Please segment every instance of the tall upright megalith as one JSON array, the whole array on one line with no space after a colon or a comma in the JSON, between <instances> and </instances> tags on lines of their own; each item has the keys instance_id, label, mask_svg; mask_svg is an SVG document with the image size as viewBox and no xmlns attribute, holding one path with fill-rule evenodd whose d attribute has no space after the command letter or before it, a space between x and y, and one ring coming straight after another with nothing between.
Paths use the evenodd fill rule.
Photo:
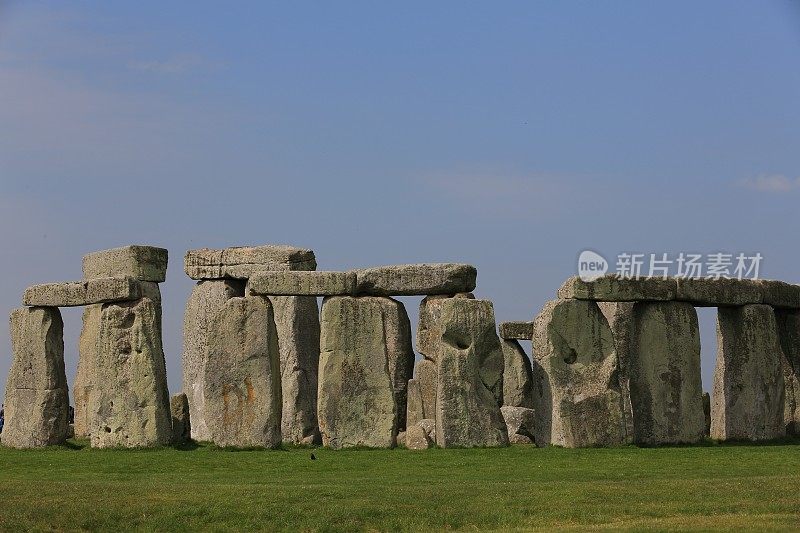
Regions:
<instances>
[{"instance_id":1,"label":"tall upright megalith","mask_svg":"<svg viewBox=\"0 0 800 533\"><path fill-rule=\"evenodd\" d=\"M230 298L215 316L209 328L208 353L204 378L205 419L212 441L219 446L242 447L278 447L281 442L281 384L278 340L272 306L266 298L255 296Z\"/></svg>"},{"instance_id":2,"label":"tall upright megalith","mask_svg":"<svg viewBox=\"0 0 800 533\"><path fill-rule=\"evenodd\" d=\"M103 304L92 304L84 308L82 318L82 328L79 339L79 356L76 375L73 385L74 407L74 428L75 436L80 438L89 437L90 419L89 403L95 380L95 367L98 356L97 352Z\"/></svg>"},{"instance_id":3,"label":"tall upright megalith","mask_svg":"<svg viewBox=\"0 0 800 533\"><path fill-rule=\"evenodd\" d=\"M183 388L187 395L192 425L192 438L197 441L211 441L211 436L206 422L205 411L205 377L209 343L211 334L210 327L214 318L230 299L244 296L244 283L237 280L207 280L196 283L186 304L184 319L182 367L183 373Z\"/></svg>"},{"instance_id":4,"label":"tall upright megalith","mask_svg":"<svg viewBox=\"0 0 800 533\"><path fill-rule=\"evenodd\" d=\"M413 370L414 356L411 344L411 331L409 319L402 303L387 297L362 297L337 296L324 299L321 316L321 345L318 394L318 414L323 443L333 449L360 446L387 448L395 446L398 432L405 428L407 384Z\"/></svg>"},{"instance_id":5,"label":"tall upright megalith","mask_svg":"<svg viewBox=\"0 0 800 533\"><path fill-rule=\"evenodd\" d=\"M281 420L283 442L308 443L319 440L317 416L317 379L319 359L319 311L316 298L307 296L261 294L252 290L251 282L260 275L313 271L316 267L316 260L312 250L283 245L266 245L262 246L189 250L185 257L185 271L188 276L200 281L187 304L184 325L183 386L189 397L193 435L196 440L207 440L211 438L206 426L203 397L205 362L207 358L207 327L226 300L235 297L256 295L269 297L277 330L280 358L283 399Z\"/></svg>"},{"instance_id":6,"label":"tall upright megalith","mask_svg":"<svg viewBox=\"0 0 800 533\"><path fill-rule=\"evenodd\" d=\"M63 322L58 308L52 307L17 308L11 313L10 322L13 356L12 365L7 378L4 404L5 420L2 436L3 445L18 448L33 448L62 443L67 437L69 398L64 365Z\"/></svg>"},{"instance_id":7,"label":"tall upright megalith","mask_svg":"<svg viewBox=\"0 0 800 533\"><path fill-rule=\"evenodd\" d=\"M633 415L634 441L643 444L690 443L699 441L704 435L704 418L700 363L700 338L696 311L691 304L683 302L638 302L633 308L633 335L629 357L628 374Z\"/></svg>"},{"instance_id":8,"label":"tall upright megalith","mask_svg":"<svg viewBox=\"0 0 800 533\"><path fill-rule=\"evenodd\" d=\"M775 313L779 339L782 350L782 368L784 373L785 391L784 417L787 434L794 435L800 435L800 311L793 309L775 309Z\"/></svg>"},{"instance_id":9,"label":"tall upright megalith","mask_svg":"<svg viewBox=\"0 0 800 533\"><path fill-rule=\"evenodd\" d=\"M171 417L164 356L161 339L157 304L149 298L143 298L134 301L103 304L102 308L94 367L94 385L89 395L90 439L92 447L149 447L169 444L171 440Z\"/></svg>"},{"instance_id":10,"label":"tall upright megalith","mask_svg":"<svg viewBox=\"0 0 800 533\"><path fill-rule=\"evenodd\" d=\"M713 386L711 413L711 438L723 440L768 440L783 436L786 432L784 407L785 389L784 375L781 361L783 356L778 336L775 314L769 305L751 304L742 306L719 308L717 326L718 350Z\"/></svg>"},{"instance_id":11,"label":"tall upright megalith","mask_svg":"<svg viewBox=\"0 0 800 533\"><path fill-rule=\"evenodd\" d=\"M509 443L506 425L500 410L502 403L502 382L504 367L504 356L496 328L493 306L490 301L461 298L449 298L441 300L435 328L441 334L434 349L437 368L436 425L436 443L442 447L505 446Z\"/></svg>"},{"instance_id":12,"label":"tall upright megalith","mask_svg":"<svg viewBox=\"0 0 800 533\"><path fill-rule=\"evenodd\" d=\"M534 363L534 407L536 415L535 442L539 445L553 444L568 447L580 447L622 444L626 438L622 396L617 378L618 363L611 329L596 303L586 300L563 299L548 302L535 320L533 343Z\"/></svg>"}]
</instances>

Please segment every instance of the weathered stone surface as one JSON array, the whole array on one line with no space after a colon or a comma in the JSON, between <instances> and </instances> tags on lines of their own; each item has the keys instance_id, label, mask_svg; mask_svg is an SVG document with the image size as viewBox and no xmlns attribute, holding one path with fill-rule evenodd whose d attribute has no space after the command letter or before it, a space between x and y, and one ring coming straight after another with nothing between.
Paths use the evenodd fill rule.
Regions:
<instances>
[{"instance_id":1,"label":"weathered stone surface","mask_svg":"<svg viewBox=\"0 0 800 533\"><path fill-rule=\"evenodd\" d=\"M718 340L717 362L713 381L711 436L716 439L766 440L780 437L786 434L784 415L785 384L781 361L783 356L777 334L776 320L772 307L765 305L748 305L739 307L723 307L718 310L717 334Z\"/></svg>"},{"instance_id":2,"label":"weathered stone surface","mask_svg":"<svg viewBox=\"0 0 800 533\"><path fill-rule=\"evenodd\" d=\"M785 392L784 411L784 418L787 434L794 435L800 435L800 311L780 309L776 309L775 314L779 340L782 350L782 369L784 373Z\"/></svg>"},{"instance_id":3,"label":"weathered stone surface","mask_svg":"<svg viewBox=\"0 0 800 533\"><path fill-rule=\"evenodd\" d=\"M172 433L165 364L158 323L158 305L147 297L134 302L104 304L101 311L99 335L94 366L94 383L89 395L90 429L91 447L143 447L170 444Z\"/></svg>"},{"instance_id":4,"label":"weathered stone surface","mask_svg":"<svg viewBox=\"0 0 800 533\"><path fill-rule=\"evenodd\" d=\"M666 279L656 278L625 279L614 275L607 275L588 282L582 280L578 277L572 277L566 280L557 293L559 299L574 299L610 302L629 301L665 301L674 299L676 291L676 280L671 278Z\"/></svg>"},{"instance_id":5,"label":"weathered stone surface","mask_svg":"<svg viewBox=\"0 0 800 533\"><path fill-rule=\"evenodd\" d=\"M634 441L640 444L692 443L701 440L704 435L704 422L700 360L700 338L696 311L691 304L683 302L641 302L634 306L634 333L629 362L630 395L633 413Z\"/></svg>"},{"instance_id":6,"label":"weathered stone surface","mask_svg":"<svg viewBox=\"0 0 800 533\"><path fill-rule=\"evenodd\" d=\"M382 296L445 295L470 292L475 290L477 271L472 265L445 263L435 264L417 264L384 266L357 270L357 294Z\"/></svg>"},{"instance_id":7,"label":"weathered stone surface","mask_svg":"<svg viewBox=\"0 0 800 533\"><path fill-rule=\"evenodd\" d=\"M505 406L500 409L508 430L508 436L510 444L535 444L535 413L533 409L523 407Z\"/></svg>"},{"instance_id":8,"label":"weathered stone surface","mask_svg":"<svg viewBox=\"0 0 800 533\"><path fill-rule=\"evenodd\" d=\"M405 437L405 447L411 450L423 450L428 449L434 446L434 442L429 433L421 423L416 424L408 427Z\"/></svg>"},{"instance_id":9,"label":"weathered stone surface","mask_svg":"<svg viewBox=\"0 0 800 533\"><path fill-rule=\"evenodd\" d=\"M188 276L193 279L220 279L225 278L248 279L256 272L282 270L316 270L316 262L314 254L311 250L282 245L266 245L253 247L234 247L222 249L210 249L206 248L187 251L184 261L185 271Z\"/></svg>"},{"instance_id":10,"label":"weathered stone surface","mask_svg":"<svg viewBox=\"0 0 800 533\"><path fill-rule=\"evenodd\" d=\"M535 320L535 330L533 342L534 364L534 408L536 412L535 442L539 445L553 444L568 447L579 447L623 444L626 439L622 397L616 375L618 368L612 333L596 302L582 300L558 300L548 302Z\"/></svg>"},{"instance_id":11,"label":"weathered stone surface","mask_svg":"<svg viewBox=\"0 0 800 533\"><path fill-rule=\"evenodd\" d=\"M168 253L167 249L150 246L132 245L90 253L83 257L83 279L88 279L127 276L139 280L159 283L165 281L168 261Z\"/></svg>"},{"instance_id":12,"label":"weathered stone surface","mask_svg":"<svg viewBox=\"0 0 800 533\"><path fill-rule=\"evenodd\" d=\"M630 361L634 330L633 309L637 302L597 302L598 306L609 324L611 329L618 363L618 380L623 403L623 413L625 428L626 443L632 443L634 434L633 414L630 391Z\"/></svg>"},{"instance_id":13,"label":"weathered stone surface","mask_svg":"<svg viewBox=\"0 0 800 533\"><path fill-rule=\"evenodd\" d=\"M395 445L397 433L405 427L407 383L413 370L414 356L411 344L410 323L403 304L389 298L336 296L324 299L321 316L321 348L319 374L318 416L323 443L333 448L361 446L390 448Z\"/></svg>"},{"instance_id":14,"label":"weathered stone surface","mask_svg":"<svg viewBox=\"0 0 800 533\"><path fill-rule=\"evenodd\" d=\"M2 435L2 445L18 448L31 448L59 444L67 438L69 398L64 366L63 323L59 310L55 308L19 308L11 313L10 323L13 357L12 365L7 378L4 404L5 423Z\"/></svg>"},{"instance_id":15,"label":"weathered stone surface","mask_svg":"<svg viewBox=\"0 0 800 533\"><path fill-rule=\"evenodd\" d=\"M510 321L500 323L499 327L499 331L501 339L512 340L531 340L533 336L533 322Z\"/></svg>"},{"instance_id":16,"label":"weathered stone surface","mask_svg":"<svg viewBox=\"0 0 800 533\"><path fill-rule=\"evenodd\" d=\"M762 303L778 308L795 309L800 309L800 285L792 284L776 280L757 280L755 282L760 289L762 297Z\"/></svg>"},{"instance_id":17,"label":"weathered stone surface","mask_svg":"<svg viewBox=\"0 0 800 533\"><path fill-rule=\"evenodd\" d=\"M204 391L206 367L211 323L216 315L231 298L245 296L245 287L243 282L235 280L210 280L198 282L194 287L186 305L184 319L182 367L183 375L183 389L189 398L190 416L192 423L192 438L197 441L208 441L212 438L206 423Z\"/></svg>"},{"instance_id":18,"label":"weathered stone surface","mask_svg":"<svg viewBox=\"0 0 800 533\"><path fill-rule=\"evenodd\" d=\"M517 340L500 339L504 356L503 389L503 400L502 405L507 406L533 408L532 371L530 361Z\"/></svg>"},{"instance_id":19,"label":"weathered stone surface","mask_svg":"<svg viewBox=\"0 0 800 533\"><path fill-rule=\"evenodd\" d=\"M209 328L208 347L208 357L204 379L205 420L213 442L219 446L244 447L278 447L281 442L281 412L282 408L279 347L272 306L266 298L254 296L230 298L214 317Z\"/></svg>"},{"instance_id":20,"label":"weathered stone surface","mask_svg":"<svg viewBox=\"0 0 800 533\"><path fill-rule=\"evenodd\" d=\"M23 305L30 306L61 307L81 306L100 303L131 301L136 300L142 296L141 284L135 279L128 277L111 277L94 279L80 282L71 282L44 284L31 286L26 289L23 298Z\"/></svg>"},{"instance_id":21,"label":"weathered stone surface","mask_svg":"<svg viewBox=\"0 0 800 533\"><path fill-rule=\"evenodd\" d=\"M449 298L461 298L474 299L473 293L458 293L454 295L433 295L425 297L420 303L418 319L418 326L416 334L416 345L417 351L428 359L435 361L437 348L441 340L441 331L439 328L439 322L441 302Z\"/></svg>"},{"instance_id":22,"label":"weathered stone surface","mask_svg":"<svg viewBox=\"0 0 800 533\"><path fill-rule=\"evenodd\" d=\"M437 351L436 443L442 447L508 446L507 430L500 409L502 401L502 377L504 365L503 351L497 334L492 302L460 298L449 298L441 302L439 321L441 335Z\"/></svg>"},{"instance_id":23,"label":"weathered stone surface","mask_svg":"<svg viewBox=\"0 0 800 533\"><path fill-rule=\"evenodd\" d=\"M189 407L188 398L185 393L180 393L173 395L170 399L170 408L172 424L172 444L182 444L190 441L191 437L191 428Z\"/></svg>"},{"instance_id":24,"label":"weathered stone surface","mask_svg":"<svg viewBox=\"0 0 800 533\"><path fill-rule=\"evenodd\" d=\"M270 296L275 295L321 296L344 295L351 295L355 293L356 277L355 272L309 271L266 271L253 273L248 286L251 293Z\"/></svg>"},{"instance_id":25,"label":"weathered stone surface","mask_svg":"<svg viewBox=\"0 0 800 533\"><path fill-rule=\"evenodd\" d=\"M689 302L698 307L711 306L736 306L762 303L762 291L758 283L753 280L693 278L677 278L676 300Z\"/></svg>"},{"instance_id":26,"label":"weathered stone surface","mask_svg":"<svg viewBox=\"0 0 800 533\"><path fill-rule=\"evenodd\" d=\"M279 346L282 394L281 432L283 441L296 444L307 444L318 443L320 439L317 416L318 371L320 347L320 334L319 311L316 297L273 296L268 298L272 304Z\"/></svg>"},{"instance_id":27,"label":"weathered stone surface","mask_svg":"<svg viewBox=\"0 0 800 533\"><path fill-rule=\"evenodd\" d=\"M436 364L427 359L421 359L415 363L414 378L408 381L408 393L407 426L411 426L424 419L435 419L436 407L437 375Z\"/></svg>"},{"instance_id":28,"label":"weathered stone surface","mask_svg":"<svg viewBox=\"0 0 800 533\"><path fill-rule=\"evenodd\" d=\"M79 355L76 375L73 387L74 403L74 424L76 437L89 437L89 430L91 426L90 419L89 399L94 386L96 367L98 356L98 346L102 315L102 304L95 304L84 307L82 319L82 328L79 339Z\"/></svg>"}]
</instances>

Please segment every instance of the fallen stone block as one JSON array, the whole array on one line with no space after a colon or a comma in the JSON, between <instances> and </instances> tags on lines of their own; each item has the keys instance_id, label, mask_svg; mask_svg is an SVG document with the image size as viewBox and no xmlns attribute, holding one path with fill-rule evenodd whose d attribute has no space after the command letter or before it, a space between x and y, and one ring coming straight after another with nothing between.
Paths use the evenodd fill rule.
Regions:
<instances>
[{"instance_id":1,"label":"fallen stone block","mask_svg":"<svg viewBox=\"0 0 800 533\"><path fill-rule=\"evenodd\" d=\"M509 322L502 322L499 326L499 331L501 339L512 340L531 340L533 336L533 322L531 321L526 322L516 321Z\"/></svg>"},{"instance_id":2,"label":"fallen stone block","mask_svg":"<svg viewBox=\"0 0 800 533\"><path fill-rule=\"evenodd\" d=\"M324 296L351 295L355 294L356 274L352 272L306 271L264 271L254 273L249 282L248 287L250 292L257 295L300 296Z\"/></svg>"},{"instance_id":3,"label":"fallen stone block","mask_svg":"<svg viewBox=\"0 0 800 533\"><path fill-rule=\"evenodd\" d=\"M676 290L676 281L672 278L649 278L627 279L612 275L608 275L589 281L584 281L577 277L568 278L557 292L558 299L574 299L610 302L631 301L667 301L675 298Z\"/></svg>"},{"instance_id":4,"label":"fallen stone block","mask_svg":"<svg viewBox=\"0 0 800 533\"><path fill-rule=\"evenodd\" d=\"M420 359L415 366L413 379L409 380L408 385L408 391L407 426L411 426L424 419L435 419L436 407L437 374L436 368L436 364L427 359Z\"/></svg>"},{"instance_id":5,"label":"fallen stone block","mask_svg":"<svg viewBox=\"0 0 800 533\"><path fill-rule=\"evenodd\" d=\"M502 377L504 366L503 352L497 332L492 303L488 301L459 298L449 298L442 301L439 329L441 334L437 349L436 443L441 447L484 447L508 445L507 429L500 410L502 399Z\"/></svg>"},{"instance_id":6,"label":"fallen stone block","mask_svg":"<svg viewBox=\"0 0 800 533\"><path fill-rule=\"evenodd\" d=\"M535 429L535 413L533 409L523 407L503 406L501 411L508 430L508 436L510 444L535 444L534 427Z\"/></svg>"},{"instance_id":7,"label":"fallen stone block","mask_svg":"<svg viewBox=\"0 0 800 533\"><path fill-rule=\"evenodd\" d=\"M633 307L634 333L629 361L630 394L633 414L634 442L647 445L689 443L697 442L704 437L704 420L700 360L700 339L697 314L693 306L685 302L640 302Z\"/></svg>"},{"instance_id":8,"label":"fallen stone block","mask_svg":"<svg viewBox=\"0 0 800 533\"><path fill-rule=\"evenodd\" d=\"M26 289L23 298L23 305L29 306L60 307L82 306L101 303L132 301L139 299L142 293L141 284L136 280L129 277L112 277L95 279L79 282L69 282L35 285Z\"/></svg>"},{"instance_id":9,"label":"fallen stone block","mask_svg":"<svg viewBox=\"0 0 800 533\"><path fill-rule=\"evenodd\" d=\"M89 253L83 257L83 279L90 279L127 276L139 280L159 283L165 281L168 261L168 253L167 249L150 246L133 245Z\"/></svg>"},{"instance_id":10,"label":"fallen stone block","mask_svg":"<svg viewBox=\"0 0 800 533\"><path fill-rule=\"evenodd\" d=\"M622 396L617 378L618 366L612 331L595 301L574 300L549 301L535 320L535 330L533 342L534 408L536 414L535 429L535 442L540 446L552 444L567 447L609 446L625 443L626 438Z\"/></svg>"},{"instance_id":11,"label":"fallen stone block","mask_svg":"<svg viewBox=\"0 0 800 533\"><path fill-rule=\"evenodd\" d=\"M363 297L335 296L324 299L321 315L321 348L319 369L318 414L323 444L332 448L362 447L389 448L395 446L397 434L405 427L407 392L407 383L412 373L414 361L410 323L404 307L400 302L385 297Z\"/></svg>"},{"instance_id":12,"label":"fallen stone block","mask_svg":"<svg viewBox=\"0 0 800 533\"><path fill-rule=\"evenodd\" d=\"M106 303L102 307L95 360L91 365L94 369L94 382L89 397L90 426L89 430L91 447L96 448L123 447L127 448L161 446L170 444L172 437L172 430L169 395L167 387L166 369L158 321L158 305L147 297L134 302Z\"/></svg>"},{"instance_id":13,"label":"fallen stone block","mask_svg":"<svg viewBox=\"0 0 800 533\"><path fill-rule=\"evenodd\" d=\"M281 417L282 403L279 346L271 303L265 298L254 296L230 298L212 320L209 331L208 358L206 364L204 398L205 402L205 420L213 442L220 447L260 447L275 448L281 445Z\"/></svg>"},{"instance_id":14,"label":"fallen stone block","mask_svg":"<svg viewBox=\"0 0 800 533\"><path fill-rule=\"evenodd\" d=\"M59 444L66 440L69 426L68 418L69 398L64 365L63 324L58 308L18 308L11 313L10 324L13 359L6 383L4 406L5 423L2 434L2 445L17 448L33 448Z\"/></svg>"},{"instance_id":15,"label":"fallen stone block","mask_svg":"<svg viewBox=\"0 0 800 533\"><path fill-rule=\"evenodd\" d=\"M783 356L777 333L775 314L770 306L754 304L738 307L721 307L718 311L717 334L718 347L712 394L712 408L711 437L720 440L769 440L784 436L786 432L784 416L785 383L781 360Z\"/></svg>"},{"instance_id":16,"label":"fallen stone block","mask_svg":"<svg viewBox=\"0 0 800 533\"><path fill-rule=\"evenodd\" d=\"M207 280L198 282L193 289L186 305L184 317L182 366L183 388L188 397L192 427L192 438L197 441L211 441L211 435L206 423L205 398L204 394L206 369L211 323L215 317L231 298L245 296L245 284L238 280Z\"/></svg>"},{"instance_id":17,"label":"fallen stone block","mask_svg":"<svg viewBox=\"0 0 800 533\"><path fill-rule=\"evenodd\" d=\"M186 443L191 440L191 426L188 399L186 393L179 393L174 395L170 399L170 406L172 425L172 444L178 445Z\"/></svg>"},{"instance_id":18,"label":"fallen stone block","mask_svg":"<svg viewBox=\"0 0 800 533\"><path fill-rule=\"evenodd\" d=\"M738 306L750 304L758 304L762 302L762 290L758 283L752 280L693 278L677 278L677 285L676 300L688 302L698 307Z\"/></svg>"},{"instance_id":19,"label":"fallen stone block","mask_svg":"<svg viewBox=\"0 0 800 533\"><path fill-rule=\"evenodd\" d=\"M504 357L503 386L503 406L522 407L533 408L532 373L530 361L517 340L502 339L501 344Z\"/></svg>"},{"instance_id":20,"label":"fallen stone block","mask_svg":"<svg viewBox=\"0 0 800 533\"><path fill-rule=\"evenodd\" d=\"M256 272L282 270L316 270L316 261L313 251L296 247L281 245L265 245L253 247L234 247L222 249L210 249L206 248L187 251L184 261L185 271L190 278L199 280L206 279L221 279L225 278L248 279Z\"/></svg>"},{"instance_id":21,"label":"fallen stone block","mask_svg":"<svg viewBox=\"0 0 800 533\"><path fill-rule=\"evenodd\" d=\"M357 293L363 295L388 296L441 295L452 295L458 293L467 293L473 291L476 285L477 270L472 265L460 264L443 263L439 264L419 264L384 266L357 270Z\"/></svg>"}]
</instances>

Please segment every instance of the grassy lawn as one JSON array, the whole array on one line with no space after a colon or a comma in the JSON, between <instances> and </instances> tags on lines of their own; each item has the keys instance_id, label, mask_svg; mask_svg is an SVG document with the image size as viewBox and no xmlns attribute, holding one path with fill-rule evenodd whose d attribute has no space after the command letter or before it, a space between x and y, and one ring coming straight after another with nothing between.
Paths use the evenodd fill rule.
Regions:
<instances>
[{"instance_id":1,"label":"grassy lawn","mask_svg":"<svg viewBox=\"0 0 800 533\"><path fill-rule=\"evenodd\" d=\"M718 446L659 448L569 449L521 447L502 449L408 451L403 449L343 451L296 449L277 451L230 451L201 446L183 450L91 450L82 442L34 452L0 449L0 529L72 530L87 529L207 530L278 529L294 530L561 529L721 529L744 528L783 530L800 529L800 445ZM309 460L312 450L318 460Z\"/></svg>"}]
</instances>

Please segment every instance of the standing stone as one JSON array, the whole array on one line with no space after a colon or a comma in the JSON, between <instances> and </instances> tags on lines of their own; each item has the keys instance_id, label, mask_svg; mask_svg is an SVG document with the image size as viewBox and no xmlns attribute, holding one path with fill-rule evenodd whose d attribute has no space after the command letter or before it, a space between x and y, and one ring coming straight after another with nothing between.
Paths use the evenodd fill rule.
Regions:
<instances>
[{"instance_id":1,"label":"standing stone","mask_svg":"<svg viewBox=\"0 0 800 533\"><path fill-rule=\"evenodd\" d=\"M417 423L408 427L405 438L405 446L411 450L421 450L428 449L434 446L435 430L435 421L428 419L423 419Z\"/></svg>"},{"instance_id":2,"label":"standing stone","mask_svg":"<svg viewBox=\"0 0 800 533\"><path fill-rule=\"evenodd\" d=\"M777 333L775 314L770 306L755 304L738 307L719 307L717 326L718 348L712 395L712 412L711 438L723 440L768 440L784 436L786 432L784 417L785 384L781 361L783 356Z\"/></svg>"},{"instance_id":3,"label":"standing stone","mask_svg":"<svg viewBox=\"0 0 800 533\"><path fill-rule=\"evenodd\" d=\"M362 446L387 448L395 446L398 432L405 428L407 383L413 370L414 356L411 344L411 328L404 306L398 301L384 297L340 297L325 298L322 308L319 377L318 414L323 443L332 448Z\"/></svg>"},{"instance_id":4,"label":"standing stone","mask_svg":"<svg viewBox=\"0 0 800 533\"><path fill-rule=\"evenodd\" d=\"M318 442L319 438L317 415L317 398L320 339L319 308L315 297L272 296L268 298L272 304L277 331L280 357L282 396L283 401L281 423L282 438L284 442L310 444Z\"/></svg>"},{"instance_id":5,"label":"standing stone","mask_svg":"<svg viewBox=\"0 0 800 533\"><path fill-rule=\"evenodd\" d=\"M74 403L74 427L76 437L82 438L89 437L90 419L89 401L95 380L96 365L98 358L98 346L103 304L94 304L84 308L82 319L82 328L79 339L79 355L76 375L73 387Z\"/></svg>"},{"instance_id":6,"label":"standing stone","mask_svg":"<svg viewBox=\"0 0 800 533\"><path fill-rule=\"evenodd\" d=\"M435 419L436 407L437 373L436 364L429 360L423 358L416 362L413 379L409 380L408 387L408 395L407 426L411 426L424 419Z\"/></svg>"},{"instance_id":7,"label":"standing stone","mask_svg":"<svg viewBox=\"0 0 800 533\"><path fill-rule=\"evenodd\" d=\"M503 406L524 407L533 408L532 371L530 361L517 340L500 339L504 357L503 388Z\"/></svg>"},{"instance_id":8,"label":"standing stone","mask_svg":"<svg viewBox=\"0 0 800 533\"><path fill-rule=\"evenodd\" d=\"M461 298L474 299L473 293L460 293L452 296L444 295L433 295L427 296L422 300L419 308L418 323L418 327L416 335L416 345L417 351L428 359L435 362L437 349L441 338L441 332L439 328L441 309L441 303L447 299L452 298Z\"/></svg>"},{"instance_id":9,"label":"standing stone","mask_svg":"<svg viewBox=\"0 0 800 533\"><path fill-rule=\"evenodd\" d=\"M775 313L778 330L778 335L782 350L782 368L784 373L785 391L785 401L784 416L787 434L794 435L800 435L800 311L780 309L775 309Z\"/></svg>"},{"instance_id":10,"label":"standing stone","mask_svg":"<svg viewBox=\"0 0 800 533\"><path fill-rule=\"evenodd\" d=\"M4 404L5 420L2 436L3 445L18 448L34 448L62 443L67 438L69 398L64 366L63 323L58 308L20 308L13 311L10 318L10 330L12 342L13 362L7 378Z\"/></svg>"},{"instance_id":11,"label":"standing stone","mask_svg":"<svg viewBox=\"0 0 800 533\"><path fill-rule=\"evenodd\" d=\"M634 306L634 334L629 363L630 390L633 413L634 441L641 444L691 443L701 440L704 435L704 421L700 361L700 338L696 311L691 304L683 302L669 302L649 303L641 302Z\"/></svg>"},{"instance_id":12,"label":"standing stone","mask_svg":"<svg viewBox=\"0 0 800 533\"><path fill-rule=\"evenodd\" d=\"M626 443L632 443L634 434L633 410L631 405L630 382L630 361L634 330L633 310L636 302L597 302L598 306L606 319L611 329L618 363L618 380L623 403L623 414L625 426Z\"/></svg>"},{"instance_id":13,"label":"standing stone","mask_svg":"<svg viewBox=\"0 0 800 533\"><path fill-rule=\"evenodd\" d=\"M456 298L442 300L438 328L441 332L437 353L436 443L443 447L508 446L507 429L500 410L502 399L502 382L504 363L503 353L497 333L492 303L488 301Z\"/></svg>"},{"instance_id":14,"label":"standing stone","mask_svg":"<svg viewBox=\"0 0 800 533\"><path fill-rule=\"evenodd\" d=\"M99 334L94 365L94 381L89 397L90 426L89 430L92 447L146 447L170 444L171 438L171 422L165 363L158 323L158 305L147 297L135 302L104 304L101 311Z\"/></svg>"},{"instance_id":15,"label":"standing stone","mask_svg":"<svg viewBox=\"0 0 800 533\"><path fill-rule=\"evenodd\" d=\"M191 429L189 407L188 399L186 393L180 393L173 395L170 399L170 407L172 423L172 443L177 445L189 442L191 438Z\"/></svg>"},{"instance_id":16,"label":"standing stone","mask_svg":"<svg viewBox=\"0 0 800 533\"><path fill-rule=\"evenodd\" d=\"M249 447L278 447L281 442L281 404L280 358L277 335L272 306L267 298L252 296L231 298L215 316L209 328L208 349L205 376L205 420L213 442L218 446Z\"/></svg>"},{"instance_id":17,"label":"standing stone","mask_svg":"<svg viewBox=\"0 0 800 533\"><path fill-rule=\"evenodd\" d=\"M522 407L505 406L501 408L502 414L508 430L509 443L513 444L535 444L535 412L533 409Z\"/></svg>"},{"instance_id":18,"label":"standing stone","mask_svg":"<svg viewBox=\"0 0 800 533\"><path fill-rule=\"evenodd\" d=\"M204 391L205 383L206 364L208 356L209 332L211 321L230 299L244 296L245 288L243 282L235 280L209 280L197 283L193 289L186 306L184 319L182 364L183 374L183 388L189 400L190 416L192 423L192 438L197 441L208 441L212 439L206 423Z\"/></svg>"},{"instance_id":19,"label":"standing stone","mask_svg":"<svg viewBox=\"0 0 800 533\"><path fill-rule=\"evenodd\" d=\"M611 329L595 302L584 300L558 300L548 302L535 320L533 351L536 361L534 367L534 394L536 418L535 441L539 446L551 444L567 447L607 446L624 443L626 439L622 397L616 375L618 368Z\"/></svg>"}]
</instances>

